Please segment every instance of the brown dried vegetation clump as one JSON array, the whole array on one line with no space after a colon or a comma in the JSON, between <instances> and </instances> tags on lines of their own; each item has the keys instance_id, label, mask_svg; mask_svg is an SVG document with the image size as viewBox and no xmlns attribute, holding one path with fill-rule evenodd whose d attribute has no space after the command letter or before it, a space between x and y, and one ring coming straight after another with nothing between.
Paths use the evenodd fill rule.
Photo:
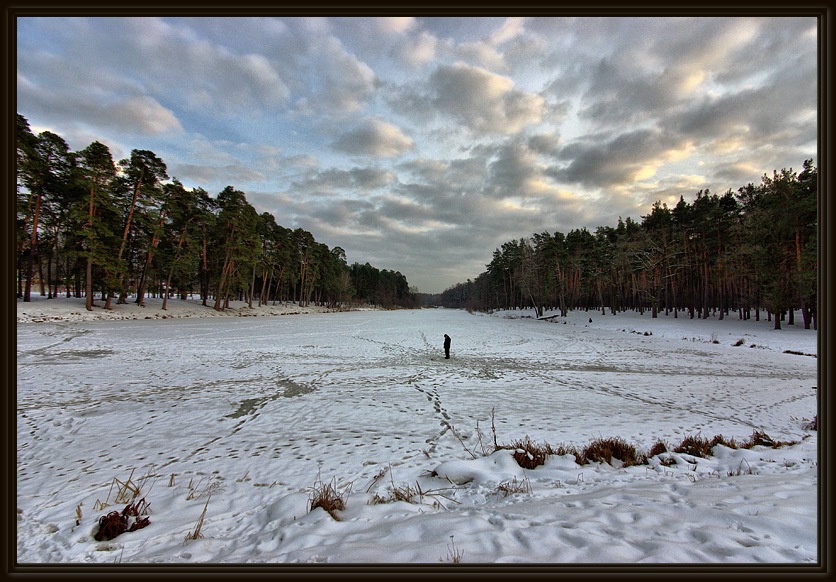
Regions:
<instances>
[{"instance_id":1,"label":"brown dried vegetation clump","mask_svg":"<svg viewBox=\"0 0 836 582\"><path fill-rule=\"evenodd\" d=\"M649 454L648 452L648 457L654 457L660 455L669 451L669 447L664 441L658 440L650 449Z\"/></svg>"},{"instance_id":2,"label":"brown dried vegetation clump","mask_svg":"<svg viewBox=\"0 0 836 582\"><path fill-rule=\"evenodd\" d=\"M335 512L345 510L345 497L347 497L347 493L339 494L336 488L335 479L325 485L318 477L314 484L309 501L309 512L318 507L329 513L334 520L339 521L342 519Z\"/></svg>"},{"instance_id":3,"label":"brown dried vegetation clump","mask_svg":"<svg viewBox=\"0 0 836 582\"><path fill-rule=\"evenodd\" d=\"M674 452L692 455L692 456L705 458L713 456L712 449L719 444L733 449L750 449L756 446L764 446L772 448L779 448L785 446L790 446L797 443L790 441L776 441L770 437L764 431L755 430L747 440L741 443L737 443L734 439L728 439L721 435L714 436L712 441L700 436L687 436L683 440L674 450Z\"/></svg>"},{"instance_id":4,"label":"brown dried vegetation clump","mask_svg":"<svg viewBox=\"0 0 836 582\"><path fill-rule=\"evenodd\" d=\"M499 448L514 450L513 457L521 468L532 469L544 464L547 456L555 453L549 444L545 443L541 445L533 442L527 435L523 440L514 441L509 445L504 445Z\"/></svg>"},{"instance_id":5,"label":"brown dried vegetation clump","mask_svg":"<svg viewBox=\"0 0 836 582\"><path fill-rule=\"evenodd\" d=\"M587 461L598 462L604 462L612 465L612 459L618 459L624 467L635 465L644 464L647 460L645 456L637 451L635 447L624 440L620 438L600 438L591 442L583 451L583 456Z\"/></svg>"},{"instance_id":6,"label":"brown dried vegetation clump","mask_svg":"<svg viewBox=\"0 0 836 582\"><path fill-rule=\"evenodd\" d=\"M131 532L145 527L150 524L150 518L142 515L147 514L148 505L144 498L135 503L129 503L121 512L113 511L99 518L99 528L94 537L97 541L104 541L113 539L121 534L125 532Z\"/></svg>"},{"instance_id":7,"label":"brown dried vegetation clump","mask_svg":"<svg viewBox=\"0 0 836 582\"><path fill-rule=\"evenodd\" d=\"M790 441L777 441L773 439L763 431L755 430L747 441L742 444L740 448L744 448L749 449L755 446L766 446L775 449L796 444L796 442Z\"/></svg>"},{"instance_id":8,"label":"brown dried vegetation clump","mask_svg":"<svg viewBox=\"0 0 836 582\"><path fill-rule=\"evenodd\" d=\"M674 448L674 452L691 455L691 456L703 458L711 456L711 446L708 440L700 435L694 436L688 436L685 437L679 445Z\"/></svg>"}]
</instances>

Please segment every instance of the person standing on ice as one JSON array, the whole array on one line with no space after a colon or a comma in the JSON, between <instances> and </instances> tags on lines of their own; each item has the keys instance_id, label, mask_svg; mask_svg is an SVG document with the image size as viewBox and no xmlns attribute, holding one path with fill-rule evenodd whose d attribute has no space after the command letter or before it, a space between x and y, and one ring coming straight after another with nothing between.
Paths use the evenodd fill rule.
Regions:
<instances>
[{"instance_id":1,"label":"person standing on ice","mask_svg":"<svg viewBox=\"0 0 836 582\"><path fill-rule=\"evenodd\" d=\"M448 334L444 334L444 343L445 359L449 359L450 357L450 353L451 339Z\"/></svg>"}]
</instances>

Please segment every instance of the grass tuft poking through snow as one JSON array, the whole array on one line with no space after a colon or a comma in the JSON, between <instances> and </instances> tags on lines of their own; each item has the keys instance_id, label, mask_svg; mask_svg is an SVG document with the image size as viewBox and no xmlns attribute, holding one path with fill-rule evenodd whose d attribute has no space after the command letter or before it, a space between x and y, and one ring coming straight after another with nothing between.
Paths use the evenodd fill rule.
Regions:
<instances>
[{"instance_id":1,"label":"grass tuft poking through snow","mask_svg":"<svg viewBox=\"0 0 836 582\"><path fill-rule=\"evenodd\" d=\"M209 500L208 498L201 514L198 519L194 531L187 534L184 543L185 543L191 540L196 540L201 539L204 537L201 532L204 522L206 514L208 507Z\"/></svg>"},{"instance_id":2,"label":"grass tuft poking through snow","mask_svg":"<svg viewBox=\"0 0 836 582\"><path fill-rule=\"evenodd\" d=\"M442 499L451 503L458 503L447 494L448 491L455 491L451 488L443 489L435 489L425 490L421 487L420 483L416 481L414 487L409 484L399 486L395 484L391 466L388 467L391 484L388 497L381 496L380 494L375 494L369 502L370 505L375 505L395 502L399 501L416 504L423 504L426 498L432 499L434 508L446 508Z\"/></svg>"},{"instance_id":3,"label":"grass tuft poking through snow","mask_svg":"<svg viewBox=\"0 0 836 582\"><path fill-rule=\"evenodd\" d=\"M500 447L515 451L513 456L520 467L527 469L533 469L544 464L548 455L554 454L553 450L549 444L545 443L541 445L534 443L527 435L524 439L512 442L511 444Z\"/></svg>"},{"instance_id":4,"label":"grass tuft poking through snow","mask_svg":"<svg viewBox=\"0 0 836 582\"><path fill-rule=\"evenodd\" d=\"M447 561L453 563L461 563L462 559L464 555L464 551L457 548L456 547L453 534L450 537L451 541L448 545L448 550Z\"/></svg>"},{"instance_id":5,"label":"grass tuft poking through snow","mask_svg":"<svg viewBox=\"0 0 836 582\"><path fill-rule=\"evenodd\" d=\"M587 461L598 462L604 462L609 464L613 464L613 459L618 459L624 467L643 464L646 464L647 460L646 456L638 452L635 446L628 443L622 438L617 437L615 438L600 438L593 441L583 450L583 456Z\"/></svg>"},{"instance_id":6,"label":"grass tuft poking through snow","mask_svg":"<svg viewBox=\"0 0 836 582\"><path fill-rule=\"evenodd\" d=\"M502 494L503 497L507 497L514 494L532 494L532 488L528 476L520 480L513 476L512 480L504 481L498 485L496 490L497 494Z\"/></svg>"},{"instance_id":7,"label":"grass tuft poking through snow","mask_svg":"<svg viewBox=\"0 0 836 582\"><path fill-rule=\"evenodd\" d=\"M711 456L711 445L707 438L700 435L690 435L685 437L679 445L674 448L674 452L703 458Z\"/></svg>"},{"instance_id":8,"label":"grass tuft poking through snow","mask_svg":"<svg viewBox=\"0 0 836 582\"><path fill-rule=\"evenodd\" d=\"M327 512L335 521L340 521L341 519L337 512L346 510L346 501L350 492L350 486L341 492L337 492L336 481L334 477L329 483L324 483L318 475L316 480L312 488L309 500L309 513L317 508L321 508Z\"/></svg>"}]
</instances>

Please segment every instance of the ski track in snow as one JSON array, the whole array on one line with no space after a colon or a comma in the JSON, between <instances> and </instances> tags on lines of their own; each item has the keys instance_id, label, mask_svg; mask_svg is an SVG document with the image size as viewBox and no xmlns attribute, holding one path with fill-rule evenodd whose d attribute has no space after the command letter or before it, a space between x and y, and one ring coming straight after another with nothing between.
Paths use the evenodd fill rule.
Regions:
<instances>
[{"instance_id":1,"label":"ski track in snow","mask_svg":"<svg viewBox=\"0 0 836 582\"><path fill-rule=\"evenodd\" d=\"M25 507L33 524L55 519L50 510L83 497L86 509L105 496L114 476L123 478L131 471L158 475L160 489L169 475L201 482L217 491L245 481L271 490L271 497L298 504L318 476L360 492L394 482L415 482L440 461L469 458L483 436L488 445L492 409L500 443L529 436L536 441L582 445L597 437L621 437L646 450L658 439L675 445L684 435L723 435L743 440L758 428L777 439L801 439L797 418L815 414L815 360L776 352L690 342L686 338L631 335L591 325L512 321L444 309L387 313L371 312L277 318L19 324L17 364L18 504ZM649 504L708 504L700 492L670 484L664 500L643 497L641 483L628 490L580 493L564 503L572 518L558 517L562 511L537 512L537 503L555 503L560 497L533 502L517 513L513 504L493 511L477 511L457 538L492 539L475 533L489 531L503 539L470 550L477 555L507 554L547 560L557 549L538 547L542 528L560 528L562 561L585 560L590 528L574 533L578 520L591 519L609 554L598 557L605 562L657 560L665 540L653 538L658 529L687 546L696 543L707 561L746 554L762 544L750 539L746 516L739 515L737 547L713 547L710 533L658 522ZM225 515L220 501L212 519L225 528L216 535L229 540L228 555L250 543L265 560L280 547L289 559L320 543L326 556L328 539L293 537L293 525L245 510L245 515ZM45 539L37 561L62 561L73 549L56 535ZM427 517L417 514L380 527L381 535L410 536L403 522ZM446 332L453 336L452 359L444 360L441 335ZM261 537L234 525L260 519ZM405 561L422 559L406 550L389 558ZM177 555L198 562L200 557L180 549ZM602 519L599 504L613 506ZM767 558L787 559L777 550ZM695 559L692 552L671 558ZM625 538L625 529L641 532Z\"/></svg>"}]
</instances>

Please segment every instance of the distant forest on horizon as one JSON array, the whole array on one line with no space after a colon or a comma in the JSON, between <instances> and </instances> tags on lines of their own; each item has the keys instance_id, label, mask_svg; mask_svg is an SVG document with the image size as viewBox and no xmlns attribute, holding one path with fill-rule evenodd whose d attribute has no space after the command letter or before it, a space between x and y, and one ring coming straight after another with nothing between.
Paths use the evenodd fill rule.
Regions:
<instances>
[{"instance_id":1,"label":"distant forest on horizon","mask_svg":"<svg viewBox=\"0 0 836 582\"><path fill-rule=\"evenodd\" d=\"M563 315L574 309L597 310L603 314L629 310L650 311L655 318L662 312L678 317L680 312L691 318L725 317L735 312L740 319L749 319L753 309L758 320L763 308L778 330L783 320L794 326L794 312L800 308L805 329L817 329L818 222L817 171L812 159L805 160L800 174L786 168L763 176L761 182L719 195L701 189L692 203L682 197L673 209L658 201L640 222L619 219L617 226L600 226L594 233L585 228L570 230L568 234L544 232L504 243L495 251L487 269L473 280L457 284L442 292L436 302L442 306L480 311L507 309L534 308L541 317L545 310L558 310Z\"/></svg>"}]
</instances>

